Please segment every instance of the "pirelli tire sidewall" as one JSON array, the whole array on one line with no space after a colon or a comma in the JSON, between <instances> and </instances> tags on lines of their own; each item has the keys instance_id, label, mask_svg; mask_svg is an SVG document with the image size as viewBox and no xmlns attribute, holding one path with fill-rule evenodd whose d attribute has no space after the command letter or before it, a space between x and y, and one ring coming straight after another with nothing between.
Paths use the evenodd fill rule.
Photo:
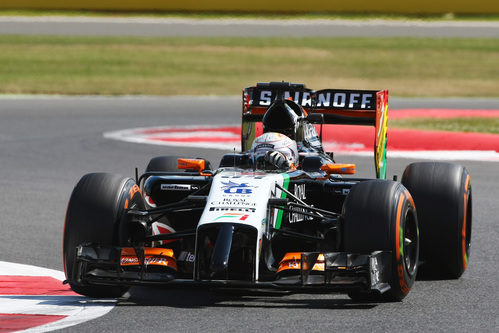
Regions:
<instances>
[{"instance_id":1,"label":"pirelli tire sidewall","mask_svg":"<svg viewBox=\"0 0 499 333\"><path fill-rule=\"evenodd\" d=\"M126 224L129 220L125 213L127 209L144 209L144 203L141 192L134 180L130 178L107 173L91 173L82 177L73 190L68 205L65 222L63 240L63 261L66 277L74 291L87 296L96 297L118 297L128 288L84 285L73 280L73 274L75 267L76 247L82 244L89 243L104 245L125 246L128 238L128 228Z\"/></svg>"},{"instance_id":2,"label":"pirelli tire sidewall","mask_svg":"<svg viewBox=\"0 0 499 333\"><path fill-rule=\"evenodd\" d=\"M409 293L415 281L417 272L417 265L419 254L419 233L416 213L411 195L403 185L394 181L382 180L372 180L358 183L352 188L345 201L343 208L343 216L344 220L343 229L343 245L344 251L351 253L369 254L377 250L391 251L392 255L389 283L391 288L386 294L380 295L363 292L350 292L349 296L355 300L400 301ZM410 242L406 242L406 237Z\"/></svg>"},{"instance_id":3,"label":"pirelli tire sidewall","mask_svg":"<svg viewBox=\"0 0 499 333\"><path fill-rule=\"evenodd\" d=\"M391 229L392 234L391 238L394 243L395 250L392 253L392 265L394 264L397 269L392 269L392 277L391 290L386 295L393 300L402 300L410 291L416 279L419 256L419 229L416 210L413 199L407 189L403 185L399 184L395 198L393 216L392 220L394 224Z\"/></svg>"},{"instance_id":4,"label":"pirelli tire sidewall","mask_svg":"<svg viewBox=\"0 0 499 333\"><path fill-rule=\"evenodd\" d=\"M421 236L421 260L420 277L432 279L457 279L463 274L467 267L470 253L472 222L472 197L471 178L467 169L457 164L441 162L417 162L409 165L405 170L401 181L408 189L412 195L416 205Z\"/></svg>"}]
</instances>

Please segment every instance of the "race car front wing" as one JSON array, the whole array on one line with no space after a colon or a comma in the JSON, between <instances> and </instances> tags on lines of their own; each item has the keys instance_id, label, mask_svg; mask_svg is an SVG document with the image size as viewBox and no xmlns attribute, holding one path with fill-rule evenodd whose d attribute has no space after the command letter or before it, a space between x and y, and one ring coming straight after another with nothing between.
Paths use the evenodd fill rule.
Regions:
<instances>
[{"instance_id":1,"label":"race car front wing","mask_svg":"<svg viewBox=\"0 0 499 333\"><path fill-rule=\"evenodd\" d=\"M175 277L176 268L175 259L168 254L160 256L149 256L146 248L141 247L127 248L86 244L78 247L76 252L74 273L70 279L73 284L82 285L121 285L125 286L140 285L182 286L222 288L275 289L299 292L312 292L320 290L342 292L354 289L371 292L384 293L390 289L388 282L390 278L392 254L390 251L376 251L369 254L354 254L342 252L332 252L320 254L316 252L307 252L301 253L301 262L294 274L281 277L277 276L273 281L209 280L179 279ZM324 268L320 270L313 269L319 256L323 256ZM123 253L127 254L127 260L123 260ZM135 263L132 266L123 263Z\"/></svg>"}]
</instances>

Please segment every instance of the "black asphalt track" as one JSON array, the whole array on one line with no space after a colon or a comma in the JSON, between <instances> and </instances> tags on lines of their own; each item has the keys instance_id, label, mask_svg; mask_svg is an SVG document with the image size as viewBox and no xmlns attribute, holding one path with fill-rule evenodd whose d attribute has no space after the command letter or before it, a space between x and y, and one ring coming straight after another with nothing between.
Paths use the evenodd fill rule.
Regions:
<instances>
[{"instance_id":1,"label":"black asphalt track","mask_svg":"<svg viewBox=\"0 0 499 333\"><path fill-rule=\"evenodd\" d=\"M102 132L127 128L166 125L219 124L238 124L240 120L239 98L195 97L174 97L166 98L146 97L126 98L73 97L69 98L0 98L0 260L34 265L62 270L61 248L63 224L67 202L73 187L82 175L89 172L102 171L133 176L135 167L143 170L150 158L158 155L181 154L204 157L216 164L224 152L217 150L164 147L115 141L103 138ZM402 303L372 304L356 304L343 295L257 294L247 295L203 291L133 288L127 298L120 300L114 310L106 316L65 330L87 332L252 332L261 331L284 332L323 332L327 331L386 332L406 331L495 332L499 330L498 256L499 250L498 163L458 161L466 166L472 174L474 219L470 265L461 279L450 281L417 281L409 296ZM468 100L406 100L393 98L391 108L414 107L457 107L498 108L498 99ZM337 161L355 162L360 176L374 176L372 158L338 156ZM411 159L388 159L388 175L401 174Z\"/></svg>"}]
</instances>

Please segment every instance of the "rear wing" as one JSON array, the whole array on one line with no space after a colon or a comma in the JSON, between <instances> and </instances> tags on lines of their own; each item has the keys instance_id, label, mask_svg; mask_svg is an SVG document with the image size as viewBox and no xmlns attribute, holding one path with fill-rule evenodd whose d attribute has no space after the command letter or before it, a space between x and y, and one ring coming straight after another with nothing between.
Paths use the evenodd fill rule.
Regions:
<instances>
[{"instance_id":1,"label":"rear wing","mask_svg":"<svg viewBox=\"0 0 499 333\"><path fill-rule=\"evenodd\" d=\"M261 122L267 109L276 98L283 95L285 99L291 99L303 107L310 122L325 124L366 125L375 127L374 153L377 178L386 178L386 154L388 107L388 90L346 90L334 89L312 90L307 88L302 84L294 84L286 82L272 82L268 83L259 83L255 86L243 89L242 102L242 148L244 152L250 148L255 136L256 123Z\"/></svg>"}]
</instances>

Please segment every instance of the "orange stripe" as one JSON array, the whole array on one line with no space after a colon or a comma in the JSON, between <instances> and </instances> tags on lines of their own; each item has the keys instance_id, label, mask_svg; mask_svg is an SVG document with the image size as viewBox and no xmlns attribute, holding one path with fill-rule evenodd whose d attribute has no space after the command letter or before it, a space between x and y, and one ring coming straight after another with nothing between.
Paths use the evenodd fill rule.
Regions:
<instances>
[{"instance_id":1,"label":"orange stripe","mask_svg":"<svg viewBox=\"0 0 499 333\"><path fill-rule=\"evenodd\" d=\"M401 261L400 244L400 236L401 228L400 230L401 216L402 208L404 201L406 198L403 192L400 197L397 209L396 230L396 248L397 268L397 272L399 279L399 283L401 291L405 294L408 294L410 290L406 283L404 275L404 271L403 258Z\"/></svg>"},{"instance_id":2,"label":"orange stripe","mask_svg":"<svg viewBox=\"0 0 499 333\"><path fill-rule=\"evenodd\" d=\"M415 210L416 208L416 207L412 197L408 191L409 190L405 190L404 192L406 196L406 197L410 202L412 205Z\"/></svg>"},{"instance_id":3,"label":"orange stripe","mask_svg":"<svg viewBox=\"0 0 499 333\"><path fill-rule=\"evenodd\" d=\"M397 210L396 225L396 256L398 262L400 259L400 222L402 207L405 197L403 193L399 199Z\"/></svg>"}]
</instances>

